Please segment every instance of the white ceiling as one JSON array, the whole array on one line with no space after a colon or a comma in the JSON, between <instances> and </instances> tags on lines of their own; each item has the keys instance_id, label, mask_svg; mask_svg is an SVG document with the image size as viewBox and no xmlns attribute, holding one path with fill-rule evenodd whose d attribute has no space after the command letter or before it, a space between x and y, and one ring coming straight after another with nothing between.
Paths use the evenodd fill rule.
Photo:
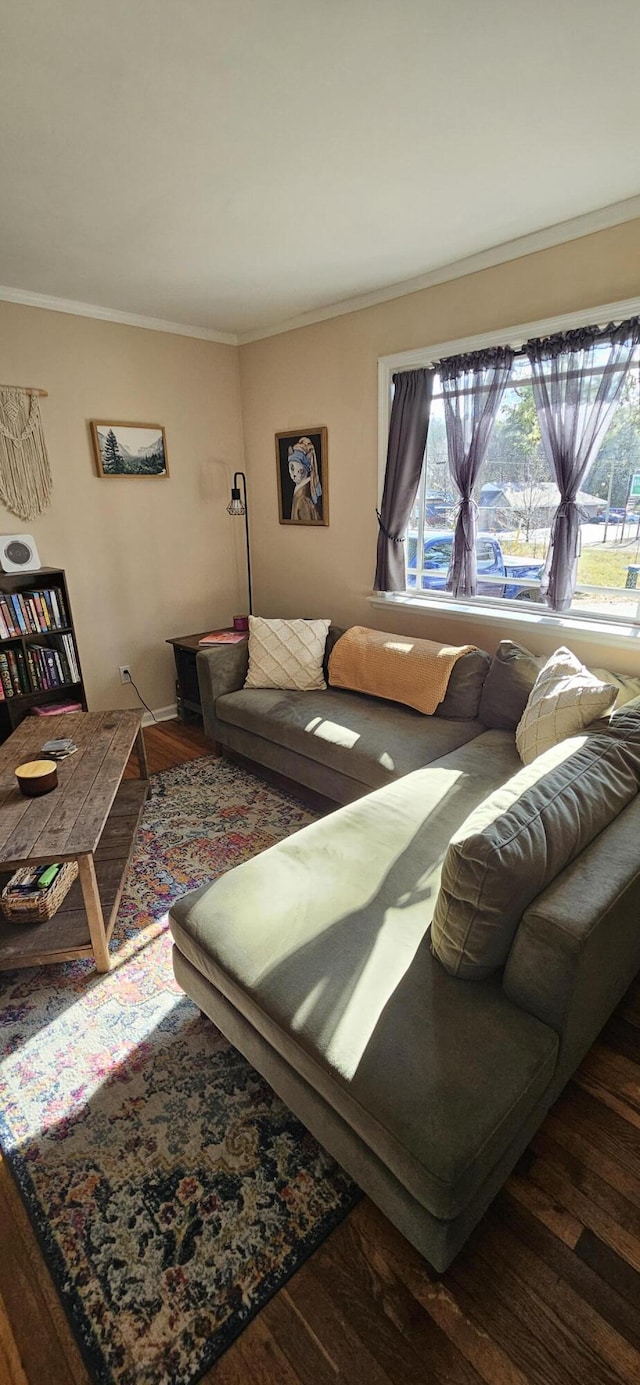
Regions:
<instances>
[{"instance_id":1,"label":"white ceiling","mask_svg":"<svg viewBox=\"0 0 640 1385\"><path fill-rule=\"evenodd\" d=\"M640 4L635 0L395 0L22 0L4 0L0 46L0 284L233 334L248 333L427 272L496 245L639 194Z\"/></svg>"}]
</instances>

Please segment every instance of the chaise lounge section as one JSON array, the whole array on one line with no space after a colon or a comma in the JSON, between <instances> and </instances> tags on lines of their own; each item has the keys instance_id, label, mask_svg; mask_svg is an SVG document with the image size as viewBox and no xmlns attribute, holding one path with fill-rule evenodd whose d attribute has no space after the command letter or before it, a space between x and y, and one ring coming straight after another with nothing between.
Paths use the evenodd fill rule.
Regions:
<instances>
[{"instance_id":1,"label":"chaise lounge section","mask_svg":"<svg viewBox=\"0 0 640 1385\"><path fill-rule=\"evenodd\" d=\"M630 800L523 910L503 966L484 979L465 980L449 973L432 951L432 923L446 850L463 822L522 768L511 729L485 729L477 716L459 722L463 739L449 752L346 805L173 905L174 973L183 989L262 1074L294 1112L439 1272L445 1269L464 1243L640 967L640 869L637 863L640 803L635 784ZM504 669L497 670L484 711L511 721L526 693L514 664L505 684ZM640 709L635 709L619 734L640 740ZM216 724L226 727L218 705L232 694L220 692L216 707ZM516 801L516 815L522 817L527 795ZM599 745L605 737L601 723L593 733ZM640 753L635 742L630 753L633 767Z\"/></svg>"}]
</instances>

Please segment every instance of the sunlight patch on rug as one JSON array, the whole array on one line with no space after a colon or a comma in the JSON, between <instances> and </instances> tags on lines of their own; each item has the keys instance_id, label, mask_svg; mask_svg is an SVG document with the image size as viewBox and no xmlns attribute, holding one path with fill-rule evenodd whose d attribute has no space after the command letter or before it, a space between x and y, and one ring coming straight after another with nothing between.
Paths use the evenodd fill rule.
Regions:
<instances>
[{"instance_id":1,"label":"sunlight patch on rug","mask_svg":"<svg viewBox=\"0 0 640 1385\"><path fill-rule=\"evenodd\" d=\"M191 1385L354 1203L358 1191L246 1061L182 993L173 979L167 912L173 900L314 820L299 803L240 768L207 757L154 776L112 943L113 970L103 977L86 960L0 975L0 1137L86 1361L99 1385Z\"/></svg>"}]
</instances>

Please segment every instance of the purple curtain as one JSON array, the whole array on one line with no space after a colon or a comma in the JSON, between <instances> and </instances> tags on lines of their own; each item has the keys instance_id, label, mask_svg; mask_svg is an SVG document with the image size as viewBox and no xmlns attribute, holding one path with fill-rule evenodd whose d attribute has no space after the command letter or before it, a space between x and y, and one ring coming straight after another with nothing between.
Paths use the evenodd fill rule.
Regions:
<instances>
[{"instance_id":1,"label":"purple curtain","mask_svg":"<svg viewBox=\"0 0 640 1385\"><path fill-rule=\"evenodd\" d=\"M613 328L590 327L527 342L525 349L532 367L534 397L545 453L553 469L560 492L560 501L551 527L551 538L541 582L541 595L552 609L560 612L570 608L575 589L580 543L581 514L577 499L581 482L597 455L608 428L640 335L640 319L634 318Z\"/></svg>"},{"instance_id":2,"label":"purple curtain","mask_svg":"<svg viewBox=\"0 0 640 1385\"><path fill-rule=\"evenodd\" d=\"M515 352L509 347L499 347L462 356L447 358L437 366L443 389L449 468L459 496L451 563L447 579L447 589L455 596L474 596L477 587L476 538L476 506L473 493L512 367Z\"/></svg>"},{"instance_id":3,"label":"purple curtain","mask_svg":"<svg viewBox=\"0 0 640 1385\"><path fill-rule=\"evenodd\" d=\"M406 587L406 575L404 535L414 503L420 479L426 445L433 385L433 370L419 369L393 375L394 391L390 422L386 469L381 510L377 512L379 528L374 589L380 591L403 591Z\"/></svg>"}]
</instances>

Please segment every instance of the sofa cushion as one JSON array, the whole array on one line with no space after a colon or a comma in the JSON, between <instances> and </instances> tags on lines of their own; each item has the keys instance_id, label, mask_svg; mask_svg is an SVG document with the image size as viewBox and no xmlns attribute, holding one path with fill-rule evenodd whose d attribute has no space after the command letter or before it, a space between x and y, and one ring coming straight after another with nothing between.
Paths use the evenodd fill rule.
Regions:
<instances>
[{"instance_id":1,"label":"sofa cushion","mask_svg":"<svg viewBox=\"0 0 640 1385\"><path fill-rule=\"evenodd\" d=\"M588 670L600 681L611 684L618 690L614 707L614 711L619 711L631 702L640 698L640 679L626 674L618 674L602 668L595 668Z\"/></svg>"},{"instance_id":2,"label":"sofa cushion","mask_svg":"<svg viewBox=\"0 0 640 1385\"><path fill-rule=\"evenodd\" d=\"M505 963L520 919L528 905L637 795L640 779L640 743L605 734L572 738L552 748L487 797L453 835L444 860L440 892L435 907L431 932L432 949L450 974L480 981Z\"/></svg>"},{"instance_id":3,"label":"sofa cushion","mask_svg":"<svg viewBox=\"0 0 640 1385\"><path fill-rule=\"evenodd\" d=\"M562 1038L561 1056L570 1069L576 1065L640 968L640 864L637 851L640 838L640 794L623 810L609 828L601 834L533 901L520 921L503 976L504 991L511 1000L553 1027Z\"/></svg>"},{"instance_id":4,"label":"sofa cushion","mask_svg":"<svg viewBox=\"0 0 640 1385\"><path fill-rule=\"evenodd\" d=\"M547 660L545 655L537 655L511 640L505 639L499 644L483 685L477 715L484 725L491 728L515 730L522 716L536 680ZM629 701L640 696L640 680L629 675L612 673L604 668L593 668L588 671L599 681L613 685L617 690L615 708L619 709Z\"/></svg>"},{"instance_id":5,"label":"sofa cushion","mask_svg":"<svg viewBox=\"0 0 640 1385\"><path fill-rule=\"evenodd\" d=\"M427 715L432 715L445 697L450 676L456 663L467 653L473 652L473 647L444 645L430 640L358 626L348 628L334 647L329 662L329 682L331 686L371 695L411 707Z\"/></svg>"},{"instance_id":6,"label":"sofa cushion","mask_svg":"<svg viewBox=\"0 0 640 1385\"><path fill-rule=\"evenodd\" d=\"M476 719L479 715L478 711L484 683L492 662L489 653L479 649L471 649L456 661L450 675L446 693L441 703L437 707L433 715L447 719ZM325 679L329 683L329 662L332 651L337 641L345 632L344 628L331 625L328 633L324 664ZM511 729L515 730L516 721Z\"/></svg>"},{"instance_id":7,"label":"sofa cushion","mask_svg":"<svg viewBox=\"0 0 640 1385\"><path fill-rule=\"evenodd\" d=\"M330 621L313 619L273 620L249 616L248 665L245 687L257 689L268 688L308 690L322 689L326 687L323 669L323 662Z\"/></svg>"},{"instance_id":8,"label":"sofa cushion","mask_svg":"<svg viewBox=\"0 0 640 1385\"><path fill-rule=\"evenodd\" d=\"M546 662L545 657L536 656L522 646L506 638L500 642L483 684L478 712L479 719L489 728L515 730L524 712L528 700L539 673Z\"/></svg>"},{"instance_id":9,"label":"sofa cushion","mask_svg":"<svg viewBox=\"0 0 640 1385\"><path fill-rule=\"evenodd\" d=\"M546 750L566 738L577 734L591 722L613 708L619 690L615 686L599 680L585 668L572 652L565 647L560 647L547 661L537 678L516 731L516 747L525 766Z\"/></svg>"},{"instance_id":10,"label":"sofa cushion","mask_svg":"<svg viewBox=\"0 0 640 1385\"><path fill-rule=\"evenodd\" d=\"M636 743L640 738L640 696L636 695L616 706L612 715L606 722L606 731L615 737L630 740Z\"/></svg>"},{"instance_id":11,"label":"sofa cushion","mask_svg":"<svg viewBox=\"0 0 640 1385\"><path fill-rule=\"evenodd\" d=\"M452 670L444 699L436 709L434 715L450 719L478 719L481 695L484 683L491 664L491 659L488 653L479 649L472 649L458 660Z\"/></svg>"},{"instance_id":12,"label":"sofa cushion","mask_svg":"<svg viewBox=\"0 0 640 1385\"><path fill-rule=\"evenodd\" d=\"M325 680L328 685L329 679L329 662L332 651L337 641L344 632L344 628L331 624L327 634L323 664L323 669Z\"/></svg>"},{"instance_id":13,"label":"sofa cushion","mask_svg":"<svg viewBox=\"0 0 640 1385\"><path fill-rule=\"evenodd\" d=\"M479 782L484 785L486 795L491 791L489 785L502 785L522 768L512 733L508 731L486 730L473 739L436 760L432 763L431 768L451 768L462 771L467 776L477 777Z\"/></svg>"},{"instance_id":14,"label":"sofa cushion","mask_svg":"<svg viewBox=\"0 0 640 1385\"><path fill-rule=\"evenodd\" d=\"M444 849L454 827L492 781L491 756L485 757L485 779L451 767L419 771L315 823L175 904L171 914L171 929L179 950L341 1115L422 1204L438 1217L451 1218L466 1204L550 1082L556 1060L557 1038L550 1029L509 1002L495 979L476 986L450 978L431 955L426 939Z\"/></svg>"},{"instance_id":15,"label":"sofa cushion","mask_svg":"<svg viewBox=\"0 0 640 1385\"><path fill-rule=\"evenodd\" d=\"M316 693L245 689L219 697L216 702L216 716L219 722L225 722L320 762L359 782L375 788L434 760L472 739L485 729L478 722L471 720L450 721L422 715L414 710L346 691L329 689Z\"/></svg>"}]
</instances>

